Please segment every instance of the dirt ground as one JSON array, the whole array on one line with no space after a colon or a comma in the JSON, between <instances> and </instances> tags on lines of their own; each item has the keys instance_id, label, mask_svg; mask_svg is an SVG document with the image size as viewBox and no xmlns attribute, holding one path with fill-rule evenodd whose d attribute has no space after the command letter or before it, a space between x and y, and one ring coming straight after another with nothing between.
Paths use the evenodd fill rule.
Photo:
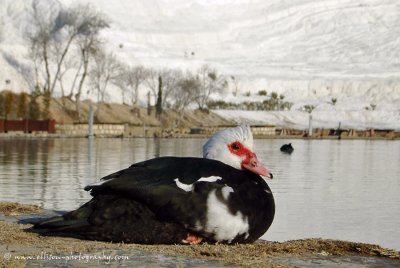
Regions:
<instances>
[{"instance_id":1,"label":"dirt ground","mask_svg":"<svg viewBox=\"0 0 400 268\"><path fill-rule=\"evenodd\" d=\"M230 125L234 123L228 121L217 115L211 112L187 109L183 113L172 109L166 109L161 117L156 117L154 109L151 111L149 116L146 108L115 103L103 103L99 105L99 110L97 103L94 103L88 100L86 100L81 103L81 118L82 122L87 122L90 106L92 106L95 114L95 120L102 123L123 124L127 124L135 126L145 126L163 127L163 126L184 128L196 126L207 126ZM76 123L78 120L75 110L75 103L67 98L60 99L56 98L51 103L50 112L53 119L55 119L58 124L69 124Z\"/></svg>"},{"instance_id":2,"label":"dirt ground","mask_svg":"<svg viewBox=\"0 0 400 268\"><path fill-rule=\"evenodd\" d=\"M38 256L38 254L49 256L63 255L72 253L89 254L96 252L111 252L133 256L133 252L142 258L140 264L144 263L144 267L149 266L148 259L156 257L156 262L151 264L164 268L162 259L166 256L176 256L185 258L183 264L189 267L193 260L206 261L202 264L206 266L208 261L216 261L217 266L258 267L290 267L297 266L295 261L290 261L301 258L322 258L336 256L348 256L374 257L391 267L400 267L400 252L383 248L377 245L335 240L311 239L294 240L285 242L259 241L252 244L238 244L234 245L214 244L203 244L194 246L180 245L144 245L87 241L70 238L46 237L34 233L24 232L32 225L16 223L21 215L33 215L41 212L40 208L36 206L5 202L0 202L0 215L4 214L0 219L0 267L23 267L31 261L22 259L19 256ZM288 264L283 264L276 260L290 260ZM357 265L353 267L361 267Z\"/></svg>"}]
</instances>

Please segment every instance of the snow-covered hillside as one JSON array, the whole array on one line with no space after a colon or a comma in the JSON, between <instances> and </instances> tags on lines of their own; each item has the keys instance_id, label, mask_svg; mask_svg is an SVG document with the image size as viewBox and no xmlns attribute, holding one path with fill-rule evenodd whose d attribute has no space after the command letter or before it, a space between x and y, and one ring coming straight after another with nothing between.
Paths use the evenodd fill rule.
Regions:
<instances>
[{"instance_id":1,"label":"snow-covered hillside","mask_svg":"<svg viewBox=\"0 0 400 268\"><path fill-rule=\"evenodd\" d=\"M193 69L207 62L226 75L232 75L239 79L241 94L249 91L256 92L260 90L275 91L286 96L286 100L294 102L294 111L306 104L317 105L316 113L329 111L336 120L334 110L344 111L343 116L353 111L362 111L367 106L374 104L383 117L388 118L387 124L398 128L400 101L400 2L396 0L252 0L216 0L139 0L135 1L82 0L78 3L88 2L109 16L112 22L111 27L102 33L108 44L108 49L113 52L122 60L131 65L142 64L146 66ZM61 6L69 6L79 2L71 0L0 0L0 89L5 87L5 80L9 80L13 90L25 90L32 86L28 73L32 72L33 67L27 56L27 46L24 36L31 23L29 14L33 3L57 9ZM332 107L326 103L332 98L337 98L337 105ZM379 115L376 120L368 123L379 125ZM228 95L224 99L234 99ZM337 124L332 121L325 124Z\"/></svg>"}]
</instances>

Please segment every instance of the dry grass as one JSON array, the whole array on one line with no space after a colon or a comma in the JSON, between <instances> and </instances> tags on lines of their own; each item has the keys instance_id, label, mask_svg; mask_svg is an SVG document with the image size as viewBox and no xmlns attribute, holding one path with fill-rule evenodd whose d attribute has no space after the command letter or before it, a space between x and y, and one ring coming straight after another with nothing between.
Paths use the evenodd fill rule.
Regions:
<instances>
[{"instance_id":1,"label":"dry grass","mask_svg":"<svg viewBox=\"0 0 400 268\"><path fill-rule=\"evenodd\" d=\"M272 258L276 256L301 256L324 255L346 256L350 255L363 256L376 256L390 258L396 260L400 260L400 252L386 249L376 245L334 240L312 239L296 240L284 242L277 242L261 241L251 244L245 244L229 245L219 244L213 245L209 244L205 244L193 246L181 245L145 245L101 242L80 240L71 238L51 237L47 237L24 231L32 225L28 225L8 223L0 221L0 252L14 252L14 254L25 255L36 254L42 251L54 254L64 254L72 252L88 253L106 250L116 250L125 253L135 250L159 253L169 255L175 255L210 260L216 260L230 265L248 267L281 267L283 266L273 263ZM23 213L36 213L41 210L36 206L23 205L12 203L0 202L0 213L6 213L9 215L15 215ZM8 261L0 257L0 267L22 267L25 262L13 260Z\"/></svg>"},{"instance_id":2,"label":"dry grass","mask_svg":"<svg viewBox=\"0 0 400 268\"><path fill-rule=\"evenodd\" d=\"M41 211L41 208L35 205L26 205L17 203L9 202L0 202L0 212L4 214L6 216L17 216L23 214L37 213Z\"/></svg>"},{"instance_id":3,"label":"dry grass","mask_svg":"<svg viewBox=\"0 0 400 268\"><path fill-rule=\"evenodd\" d=\"M158 127L168 126L170 127L175 126L179 123L179 128L184 128L198 126L213 126L231 124L232 123L213 113L202 112L197 110L188 110L184 112L182 118L180 118L180 113L171 109L165 110L161 118L157 118L153 112L151 115L147 115L147 109L142 107L136 107L115 103L102 103L99 110L96 114L96 119L103 123L113 123L126 124L138 126L144 126L142 125ZM77 122L77 115L75 111L75 103L67 98L61 99L57 98L52 100L50 108L51 117L59 123L68 124ZM87 100L81 102L81 117L83 121L87 121L90 106L92 105L95 113L97 110L97 104Z\"/></svg>"}]
</instances>

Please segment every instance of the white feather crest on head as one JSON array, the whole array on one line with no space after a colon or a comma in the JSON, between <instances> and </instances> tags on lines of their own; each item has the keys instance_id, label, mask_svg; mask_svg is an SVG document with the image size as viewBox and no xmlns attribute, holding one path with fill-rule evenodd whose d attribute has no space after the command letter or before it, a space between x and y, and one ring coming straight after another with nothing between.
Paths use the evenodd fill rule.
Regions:
<instances>
[{"instance_id":1,"label":"white feather crest on head","mask_svg":"<svg viewBox=\"0 0 400 268\"><path fill-rule=\"evenodd\" d=\"M250 126L246 125L241 125L236 127L224 129L216 133L204 144L203 149L203 157L206 158L219 160L223 162L228 162L224 161L225 155L223 154L228 154L227 146L233 142L238 141L245 145L248 149L253 150L253 137Z\"/></svg>"}]
</instances>

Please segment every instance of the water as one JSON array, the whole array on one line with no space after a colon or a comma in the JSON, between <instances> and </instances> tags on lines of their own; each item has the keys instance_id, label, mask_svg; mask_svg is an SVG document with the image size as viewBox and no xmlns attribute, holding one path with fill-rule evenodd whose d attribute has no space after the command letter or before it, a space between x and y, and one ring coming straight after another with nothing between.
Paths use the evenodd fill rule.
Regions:
<instances>
[{"instance_id":1,"label":"water","mask_svg":"<svg viewBox=\"0 0 400 268\"><path fill-rule=\"evenodd\" d=\"M400 141L338 140L255 140L255 147L259 159L269 167L274 175L274 180L268 182L274 193L277 208L275 219L270 229L263 238L269 240L283 241L295 239L316 237L347 240L377 244L400 251ZM83 190L84 186L97 180L101 177L128 166L133 163L154 157L167 155L182 156L201 156L201 147L205 140L201 139L97 139L93 140L83 139L23 139L13 140L5 139L0 141L0 201L11 201L36 204L48 209L63 210L72 210L90 199L90 195ZM280 145L291 141L295 150L290 156L279 151Z\"/></svg>"}]
</instances>

